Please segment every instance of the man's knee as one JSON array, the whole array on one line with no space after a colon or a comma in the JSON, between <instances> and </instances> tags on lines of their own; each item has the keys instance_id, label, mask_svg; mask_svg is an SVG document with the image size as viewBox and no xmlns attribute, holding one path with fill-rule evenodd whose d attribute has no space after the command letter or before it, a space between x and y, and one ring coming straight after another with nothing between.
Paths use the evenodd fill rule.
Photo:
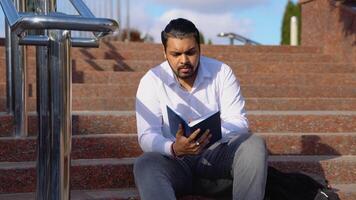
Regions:
<instances>
[{"instance_id":1,"label":"man's knee","mask_svg":"<svg viewBox=\"0 0 356 200\"><path fill-rule=\"evenodd\" d=\"M235 153L235 155L234 162L238 159L242 159L246 164L250 163L254 165L264 165L267 161L268 154L267 152L265 140L261 137L253 134L244 141L241 144Z\"/></svg>"},{"instance_id":2,"label":"man's knee","mask_svg":"<svg viewBox=\"0 0 356 200\"><path fill-rule=\"evenodd\" d=\"M252 134L248 139L241 144L241 148L242 148L251 153L252 154L263 155L264 157L267 153L265 140L261 137L254 134Z\"/></svg>"},{"instance_id":3,"label":"man's knee","mask_svg":"<svg viewBox=\"0 0 356 200\"><path fill-rule=\"evenodd\" d=\"M145 175L151 174L152 171L159 166L156 165L158 165L161 163L160 160L164 159L162 154L157 153L153 152L149 152L143 154L135 160L133 171L136 178L136 176L144 175L147 174Z\"/></svg>"}]
</instances>

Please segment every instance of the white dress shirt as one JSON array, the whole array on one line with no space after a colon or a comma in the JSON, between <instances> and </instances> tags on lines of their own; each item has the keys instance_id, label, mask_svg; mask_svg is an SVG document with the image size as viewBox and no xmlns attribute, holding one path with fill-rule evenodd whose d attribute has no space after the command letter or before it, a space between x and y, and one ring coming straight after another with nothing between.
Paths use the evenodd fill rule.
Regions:
<instances>
[{"instance_id":1,"label":"white dress shirt","mask_svg":"<svg viewBox=\"0 0 356 200\"><path fill-rule=\"evenodd\" d=\"M141 79L136 96L136 113L138 136L138 140L141 147L144 152L159 152L165 155L171 155L171 146L175 138L170 131L167 114L167 105L171 108L187 122L194 120L214 111L220 110L222 136L222 140L226 140L234 135L248 132L248 122L244 108L245 102L241 94L240 86L233 72L229 66L223 63L213 59L201 56L197 75L192 90L189 92L181 87L167 61L164 62L148 71Z\"/></svg>"}]
</instances>

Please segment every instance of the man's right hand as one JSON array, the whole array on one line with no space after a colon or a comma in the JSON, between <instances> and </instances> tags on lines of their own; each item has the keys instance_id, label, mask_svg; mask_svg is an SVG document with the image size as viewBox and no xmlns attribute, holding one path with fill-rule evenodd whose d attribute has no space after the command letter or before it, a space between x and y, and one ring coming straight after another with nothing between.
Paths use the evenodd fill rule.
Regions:
<instances>
[{"instance_id":1,"label":"man's right hand","mask_svg":"<svg viewBox=\"0 0 356 200\"><path fill-rule=\"evenodd\" d=\"M209 143L209 139L211 138L211 133L210 135L209 130L206 130L203 135L199 138L197 140L196 136L200 133L200 129L198 129L191 134L188 138L184 136L184 132L183 127L180 123L178 130L176 134L176 140L173 144L173 149L176 155L177 156L192 155L196 155L201 153L205 146Z\"/></svg>"}]
</instances>

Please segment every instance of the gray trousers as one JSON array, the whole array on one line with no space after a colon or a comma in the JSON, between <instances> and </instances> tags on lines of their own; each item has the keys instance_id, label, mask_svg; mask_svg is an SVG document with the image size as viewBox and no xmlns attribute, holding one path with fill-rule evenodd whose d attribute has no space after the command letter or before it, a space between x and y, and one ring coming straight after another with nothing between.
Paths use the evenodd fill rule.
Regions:
<instances>
[{"instance_id":1,"label":"gray trousers","mask_svg":"<svg viewBox=\"0 0 356 200\"><path fill-rule=\"evenodd\" d=\"M252 134L246 134L232 137L229 141L222 143L217 142L211 146L200 155L192 156L185 156L181 159L177 159L157 153L152 152L143 154L135 161L134 168L135 183L139 191L141 200L155 200L159 199L166 200L172 200L184 195L195 194L211 196L215 196L232 186L229 199L240 200L262 200L264 196L267 173L267 154L265 142L262 138Z\"/></svg>"}]
</instances>

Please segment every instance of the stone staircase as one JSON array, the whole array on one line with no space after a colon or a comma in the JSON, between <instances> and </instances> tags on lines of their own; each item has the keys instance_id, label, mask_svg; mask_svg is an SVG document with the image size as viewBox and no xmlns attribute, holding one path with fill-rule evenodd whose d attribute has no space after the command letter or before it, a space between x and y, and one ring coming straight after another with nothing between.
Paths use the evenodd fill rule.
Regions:
<instances>
[{"instance_id":1,"label":"stone staircase","mask_svg":"<svg viewBox=\"0 0 356 200\"><path fill-rule=\"evenodd\" d=\"M248 116L252 131L266 139L270 153L269 164L285 171L302 171L327 178L338 191L343 200L356 199L356 66L324 53L322 48L316 47L266 46L206 46L202 45L202 54L222 60L231 66L241 83L242 91L247 103ZM72 199L137 199L138 195L134 185L132 170L134 159L142 153L138 145L134 109L135 94L140 79L147 70L163 60L162 46L158 44L107 42L102 42L100 49L90 49L72 48L73 66L73 127L71 179ZM0 47L0 87L0 199L33 199L36 183L35 171L37 122L36 113L35 48L29 47L28 69L29 109L29 138L16 138L12 136L13 117L5 112L6 95L5 58L4 48ZM196 197L188 197L184 199L196 199Z\"/></svg>"}]
</instances>

